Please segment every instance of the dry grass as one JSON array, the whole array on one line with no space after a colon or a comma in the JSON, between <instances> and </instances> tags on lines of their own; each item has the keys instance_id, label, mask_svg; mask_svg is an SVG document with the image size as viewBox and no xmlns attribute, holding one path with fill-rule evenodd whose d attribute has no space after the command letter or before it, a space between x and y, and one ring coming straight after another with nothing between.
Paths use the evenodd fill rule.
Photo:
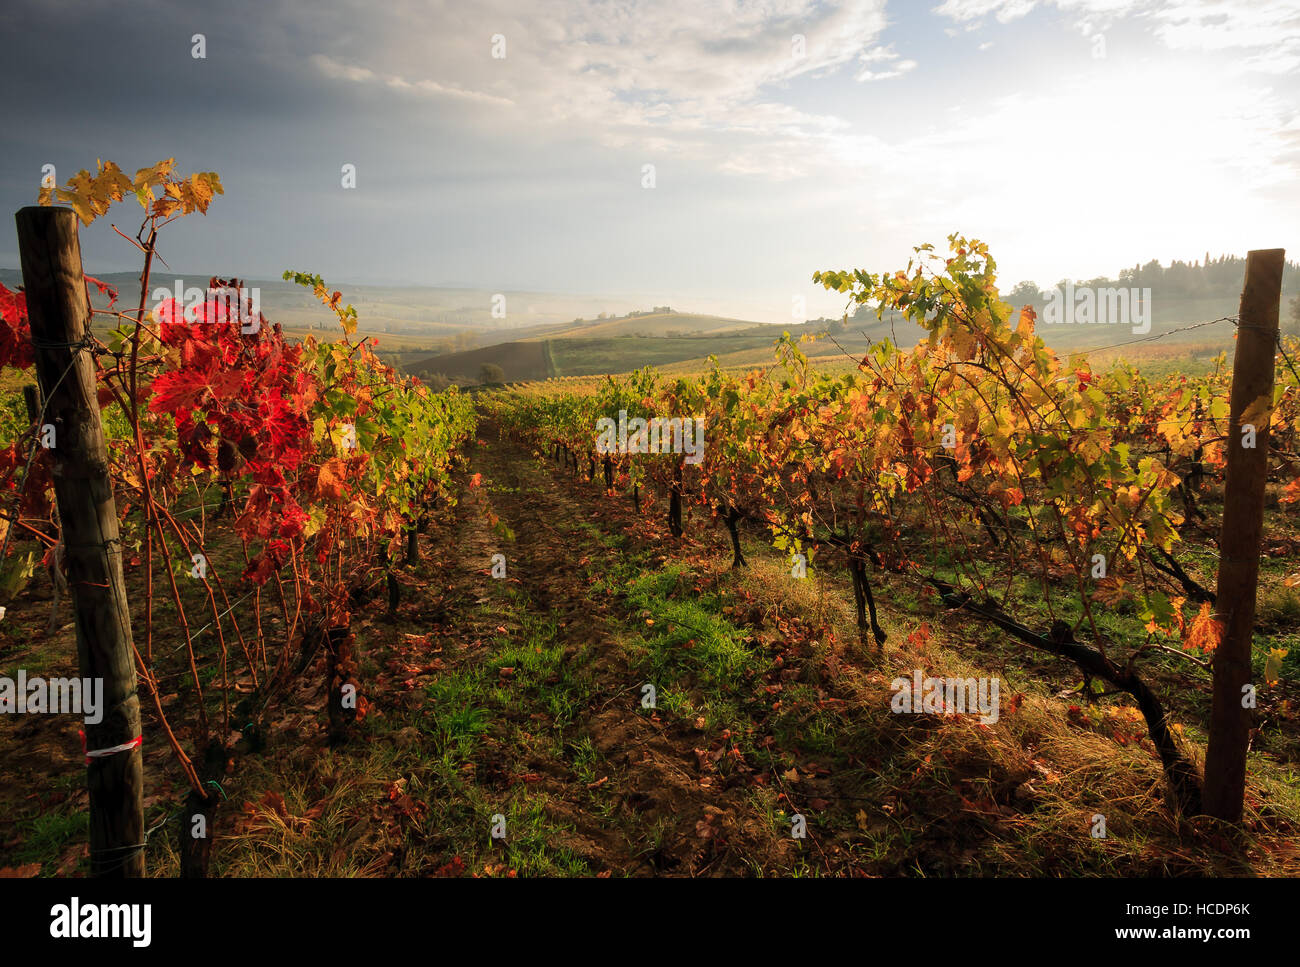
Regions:
<instances>
[{"instance_id":1,"label":"dry grass","mask_svg":"<svg viewBox=\"0 0 1300 967\"><path fill-rule=\"evenodd\" d=\"M1167 802L1161 766L1148 741L1120 745L1111 735L1085 728L1071 719L1068 703L1052 694L1078 677L1064 662L1057 682L1034 681L1008 670L996 653L974 649L972 636L984 632L968 618L921 618L914 606L895 608L889 583L875 589L882 624L890 635L882 657L860 649L847 580L814 569L806 581L791 580L785 561L764 547L746 548L751 566L733 582L758 598L821 617L834 629L843 691L853 695L857 706L843 710L843 718L859 724L852 740L864 748L888 749L881 772L865 778L862 788L891 819L880 850L888 857L879 872L1044 876L1300 876L1300 784L1294 771L1259 757L1251 758L1244 831L1233 831L1208 818L1178 819ZM1002 677L1001 718L985 727L970 717L889 715L890 681L899 676L910 678L914 668L938 677ZM932 634L920 649L906 639L925 620ZM1183 751L1201 768L1203 749L1187 741ZM1105 817L1106 838L1093 838L1094 816ZM909 869L897 859L912 853L919 865ZM1013 712L1008 703L1015 694L1023 696ZM916 719L930 720L927 727L916 727ZM936 850L917 846L930 840Z\"/></svg>"}]
</instances>

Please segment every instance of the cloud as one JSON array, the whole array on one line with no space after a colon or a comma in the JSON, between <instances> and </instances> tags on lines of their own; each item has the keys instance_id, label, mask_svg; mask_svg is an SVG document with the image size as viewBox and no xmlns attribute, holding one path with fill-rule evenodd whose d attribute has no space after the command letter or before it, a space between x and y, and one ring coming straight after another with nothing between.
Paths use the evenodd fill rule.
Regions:
<instances>
[{"instance_id":1,"label":"cloud","mask_svg":"<svg viewBox=\"0 0 1300 967\"><path fill-rule=\"evenodd\" d=\"M326 55L318 53L309 58L310 63L327 78L362 83L380 83L392 89L433 96L443 96L499 105L508 105L512 103L508 98L440 83L429 79L411 80L394 74L383 75L365 67L343 64Z\"/></svg>"},{"instance_id":2,"label":"cloud","mask_svg":"<svg viewBox=\"0 0 1300 967\"><path fill-rule=\"evenodd\" d=\"M1279 74L1293 74L1300 66L1300 6L1293 0L944 0L933 12L970 29L978 28L989 15L1002 24L1021 18L1041 6L1077 16L1072 26L1087 36L1110 28L1120 20L1131 19L1152 24L1152 33L1170 50L1207 52L1234 50L1248 52L1246 59L1233 68L1240 71Z\"/></svg>"},{"instance_id":3,"label":"cloud","mask_svg":"<svg viewBox=\"0 0 1300 967\"><path fill-rule=\"evenodd\" d=\"M1036 0L946 0L934 9L935 13L961 23L968 23L979 20L991 14L1002 24L1021 18L1033 10L1036 5Z\"/></svg>"},{"instance_id":4,"label":"cloud","mask_svg":"<svg viewBox=\"0 0 1300 967\"><path fill-rule=\"evenodd\" d=\"M753 4L691 0L537 0L524 4L493 0L458 9L399 0L381 27L374 18L308 58L313 71L334 81L492 107L478 121L480 126L504 125L554 139L568 136L588 138L608 147L654 146L685 158L711 159L721 171L757 173L754 164L737 159L735 143L719 146L720 139L736 138L761 155L784 149L798 156L844 124L839 119L788 104L783 90L802 78L821 78L853 64L873 49L885 66L857 74L864 81L900 76L917 66L876 42L886 28L885 0L833 3L818 0L765 0ZM808 165L793 159L773 168L774 178L791 177ZM491 37L504 37L505 58L490 56Z\"/></svg>"},{"instance_id":5,"label":"cloud","mask_svg":"<svg viewBox=\"0 0 1300 967\"><path fill-rule=\"evenodd\" d=\"M1276 74L1293 74L1300 65L1300 7L1292 0L1253 0L1233 3L1226 0L1176 0L1150 12L1150 18L1156 22L1155 34L1168 47L1175 50L1212 51L1244 50L1252 52L1240 69Z\"/></svg>"},{"instance_id":6,"label":"cloud","mask_svg":"<svg viewBox=\"0 0 1300 967\"><path fill-rule=\"evenodd\" d=\"M862 82L888 79L901 76L914 69L918 65L915 60L901 59L899 54L890 47L877 46L872 48L859 56L859 61L868 65L882 63L882 70L873 70L869 67L864 67L855 76L855 80Z\"/></svg>"}]
</instances>

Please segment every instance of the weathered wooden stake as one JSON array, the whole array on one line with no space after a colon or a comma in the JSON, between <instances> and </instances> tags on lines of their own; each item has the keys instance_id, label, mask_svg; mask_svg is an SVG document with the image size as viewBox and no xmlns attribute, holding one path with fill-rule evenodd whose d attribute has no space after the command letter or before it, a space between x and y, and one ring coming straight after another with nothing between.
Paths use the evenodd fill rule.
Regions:
<instances>
[{"instance_id":1,"label":"weathered wooden stake","mask_svg":"<svg viewBox=\"0 0 1300 967\"><path fill-rule=\"evenodd\" d=\"M1231 393L1227 461L1216 606L1216 615L1224 624L1224 633L1213 659L1213 694L1204 783L1204 812L1227 822L1239 823L1242 817L1247 753L1251 721L1243 696L1251 682L1251 661L1265 489L1281 284L1286 252L1281 249L1249 251L1240 308Z\"/></svg>"},{"instance_id":2,"label":"weathered wooden stake","mask_svg":"<svg viewBox=\"0 0 1300 967\"><path fill-rule=\"evenodd\" d=\"M101 721L84 725L87 750L96 751L137 743L126 751L91 758L88 767L91 873L103 877L134 877L144 875L143 832L141 726L131 631L123 577L118 524L97 397L93 360L83 340L88 336L90 311L83 274L76 215L67 208L27 207L16 213L19 248L39 384L47 406L44 420L55 428L52 472L65 549L67 575L75 616L76 638L81 678L103 680Z\"/></svg>"},{"instance_id":3,"label":"weathered wooden stake","mask_svg":"<svg viewBox=\"0 0 1300 967\"><path fill-rule=\"evenodd\" d=\"M37 386L29 384L23 386L23 392L29 423L35 424L40 414L41 407L39 390ZM36 431L39 433L39 426Z\"/></svg>"}]
</instances>

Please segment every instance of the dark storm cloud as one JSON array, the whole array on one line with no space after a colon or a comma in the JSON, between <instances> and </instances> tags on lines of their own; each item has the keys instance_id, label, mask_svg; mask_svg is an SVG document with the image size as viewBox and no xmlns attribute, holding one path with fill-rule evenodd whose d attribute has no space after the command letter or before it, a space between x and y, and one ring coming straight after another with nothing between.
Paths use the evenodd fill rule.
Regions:
<instances>
[{"instance_id":1,"label":"dark storm cloud","mask_svg":"<svg viewBox=\"0 0 1300 967\"><path fill-rule=\"evenodd\" d=\"M332 80L311 64L312 56L354 45L367 19L346 9L294 12L288 7L265 3L68 5L22 2L7 4L0 18L8 55L0 64L9 120L0 128L0 192L9 213L34 202L43 164L55 164L60 182L100 158L116 160L127 171L173 156L180 171L217 170L228 193L213 206L202 231L178 223L165 235L182 266L228 258L232 240L240 247L244 271L284 264L290 253L267 241L289 228L351 248L361 234L376 234L375 218L361 216L361 199L380 213L385 207L385 187L455 160L449 146L432 135L438 112L426 104L419 118L395 109L390 91ZM132 249L99 223L82 233L87 258L114 268L134 266ZM354 199L338 192L344 162L358 165L362 192ZM124 227L139 224L139 210L123 203L110 216ZM0 245L0 261L13 266L18 261L11 232ZM194 59L192 36L205 35L206 59Z\"/></svg>"}]
</instances>

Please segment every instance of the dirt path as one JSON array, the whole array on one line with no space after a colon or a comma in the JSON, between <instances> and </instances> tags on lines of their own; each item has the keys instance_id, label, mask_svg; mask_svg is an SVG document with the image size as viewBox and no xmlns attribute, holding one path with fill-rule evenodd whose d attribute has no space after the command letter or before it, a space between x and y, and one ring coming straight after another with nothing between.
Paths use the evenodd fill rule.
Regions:
<instances>
[{"instance_id":1,"label":"dirt path","mask_svg":"<svg viewBox=\"0 0 1300 967\"><path fill-rule=\"evenodd\" d=\"M661 694L715 695L716 682L697 686L688 667L673 664L677 646L627 598L619 581L657 572L686 549L703 550L690 539L666 544L654 521L634 515L630 506L498 436L489 423L464 472L462 500L420 538L421 561L394 570L403 591L396 614L386 615L381 594L359 608L353 618L369 715L348 744L330 750L323 730L324 670L313 664L262 724L258 747L239 739L222 792L230 799L219 815L213 875L633 875L736 875L828 868L811 841L795 842L769 767L742 755L727 730L679 707L643 708L642 687L651 680ZM0 800L22 810L20 824L0 837L0 865L47 874L85 868L85 792L74 723L51 719L0 724L0 751L21 779ZM177 803L185 788L165 743L153 742L146 752L146 821L157 828L147 857L151 875L174 875ZM7 651L10 663L49 671L75 668L69 629ZM46 621L37 587L24 617ZM490 819L507 819L505 839L489 839ZM746 681L740 704L762 695L761 683ZM493 554L505 556L506 578L492 577Z\"/></svg>"},{"instance_id":2,"label":"dirt path","mask_svg":"<svg viewBox=\"0 0 1300 967\"><path fill-rule=\"evenodd\" d=\"M489 441L474 452L470 473L480 474L481 483L457 514L458 530L449 558L469 573L447 572L453 589L446 602L449 612L476 614L467 634L504 630L514 636L526 625L552 623L563 646L562 664L569 691L584 700L571 722L551 720L556 755L527 755L526 747L498 750L508 761L513 753L524 761L490 763L497 771L525 770L530 787L547 795L550 818L573 828L565 843L593 870L635 875L742 873L789 863L794 841L779 839L748 783L719 781L703 729L642 705L643 676L624 646L634 626L624 601L592 595L590 587L599 576L612 570L633 539L615 507L603 507L594 487L557 468L548 468L487 426L479 433ZM509 715L519 724L539 727L549 696L544 688L524 691ZM507 578L495 581L489 572L493 553L505 555ZM587 753L580 769L574 759L583 749Z\"/></svg>"}]
</instances>

